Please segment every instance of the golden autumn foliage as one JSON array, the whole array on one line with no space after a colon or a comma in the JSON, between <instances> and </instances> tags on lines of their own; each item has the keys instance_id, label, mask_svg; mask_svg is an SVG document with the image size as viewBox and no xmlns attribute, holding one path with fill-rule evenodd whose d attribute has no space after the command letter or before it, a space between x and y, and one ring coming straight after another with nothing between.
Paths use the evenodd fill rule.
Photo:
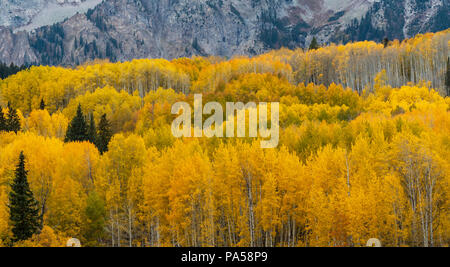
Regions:
<instances>
[{"instance_id":1,"label":"golden autumn foliage","mask_svg":"<svg viewBox=\"0 0 450 267\"><path fill-rule=\"evenodd\" d=\"M14 245L17 247L65 247L66 245L66 241L67 237L63 235L56 233L53 229L48 226L44 226L40 233L33 236L31 239L24 241L19 242Z\"/></svg>"},{"instance_id":2,"label":"golden autumn foliage","mask_svg":"<svg viewBox=\"0 0 450 267\"><path fill-rule=\"evenodd\" d=\"M0 245L8 246L12 237L9 220L8 195L20 151L24 152L31 190L38 201L44 224L41 233L15 246L63 246L68 238L75 237L92 246L364 246L369 238L377 237L386 246L450 246L450 98L445 96L444 71L447 59L450 34L448 30L440 33L420 35L412 39L393 43L387 47L372 42L332 45L312 51L282 49L252 58L183 58L170 61L145 59L122 63L96 62L72 69L60 67L34 67L0 81L0 104L9 103L19 111L22 129L19 133L0 132ZM175 117L171 112L172 104L181 101L193 102L193 93L203 93L203 102L280 102L280 146L275 149L261 149L257 139L173 138L170 126ZM94 117L96 124L105 113L115 133L105 154L100 154L95 145L88 142L63 143L66 130L80 103L85 115ZM38 110L42 98L47 109Z\"/></svg>"}]
</instances>

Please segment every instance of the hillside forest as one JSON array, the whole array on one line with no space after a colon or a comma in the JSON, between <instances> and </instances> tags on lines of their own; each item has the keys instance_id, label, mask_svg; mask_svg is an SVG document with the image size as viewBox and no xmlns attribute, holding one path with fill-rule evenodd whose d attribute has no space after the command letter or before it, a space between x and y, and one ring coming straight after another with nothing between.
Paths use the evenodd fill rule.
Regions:
<instances>
[{"instance_id":1,"label":"hillside forest","mask_svg":"<svg viewBox=\"0 0 450 267\"><path fill-rule=\"evenodd\" d=\"M80 239L83 246L120 246L269 247L364 246L369 238L378 238L384 246L450 246L450 84L449 64L450 29L442 32L424 34L403 41L361 42L293 50L281 49L250 58L195 57L174 59L141 59L114 63L98 60L75 67L33 66L5 75L0 85L0 246L63 246L72 237ZM202 93L204 102L273 102L280 102L280 145L274 149L261 149L260 138L173 138L170 125L177 116L171 113L172 104L181 100L193 104L194 94Z\"/></svg>"}]
</instances>

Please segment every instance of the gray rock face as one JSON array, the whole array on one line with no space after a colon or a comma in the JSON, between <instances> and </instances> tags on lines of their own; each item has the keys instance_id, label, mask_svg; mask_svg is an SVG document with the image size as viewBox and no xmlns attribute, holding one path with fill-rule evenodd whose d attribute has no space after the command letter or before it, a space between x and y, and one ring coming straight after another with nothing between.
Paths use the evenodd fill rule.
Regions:
<instances>
[{"instance_id":1,"label":"gray rock face","mask_svg":"<svg viewBox=\"0 0 450 267\"><path fill-rule=\"evenodd\" d=\"M422 32L443 30L449 27L449 0L227 0L107 0L85 13L79 13L54 25L33 29L32 24L12 26L0 29L0 61L19 64L26 63L75 65L95 58L108 58L112 61L122 61L137 58L171 58L196 55L216 55L228 57L236 55L256 55L272 49L284 47L292 48L308 46L314 35L320 43L368 39L373 40L380 40L385 37L402 39Z\"/></svg>"},{"instance_id":2,"label":"gray rock face","mask_svg":"<svg viewBox=\"0 0 450 267\"><path fill-rule=\"evenodd\" d=\"M36 55L31 47L28 39L28 35L24 32L14 34L10 28L0 27L0 61L10 63L12 62L21 64L31 62L38 62Z\"/></svg>"}]
</instances>

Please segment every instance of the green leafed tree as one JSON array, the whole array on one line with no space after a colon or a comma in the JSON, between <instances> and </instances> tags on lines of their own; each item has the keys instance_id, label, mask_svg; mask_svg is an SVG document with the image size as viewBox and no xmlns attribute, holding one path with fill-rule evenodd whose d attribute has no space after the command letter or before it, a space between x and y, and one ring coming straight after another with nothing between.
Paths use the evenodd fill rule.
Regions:
<instances>
[{"instance_id":1,"label":"green leafed tree","mask_svg":"<svg viewBox=\"0 0 450 267\"><path fill-rule=\"evenodd\" d=\"M89 140L88 131L88 127L84 116L82 112L81 105L79 105L77 111L76 115L73 119L69 125L66 133L65 142L80 142L87 141Z\"/></svg>"},{"instance_id":2,"label":"green leafed tree","mask_svg":"<svg viewBox=\"0 0 450 267\"><path fill-rule=\"evenodd\" d=\"M85 211L85 215L86 221L83 231L84 242L86 246L91 247L97 246L102 243L102 241L105 235L104 228L105 230L106 211L104 202L95 191L89 193L89 194Z\"/></svg>"},{"instance_id":3,"label":"green leafed tree","mask_svg":"<svg viewBox=\"0 0 450 267\"><path fill-rule=\"evenodd\" d=\"M12 226L13 240L14 242L26 240L32 237L32 236L40 231L40 220L38 203L31 192L27 178L27 172L25 168L25 157L22 151L19 157L19 162L15 171L15 178L11 187L11 191L9 195L9 199L10 219Z\"/></svg>"}]
</instances>

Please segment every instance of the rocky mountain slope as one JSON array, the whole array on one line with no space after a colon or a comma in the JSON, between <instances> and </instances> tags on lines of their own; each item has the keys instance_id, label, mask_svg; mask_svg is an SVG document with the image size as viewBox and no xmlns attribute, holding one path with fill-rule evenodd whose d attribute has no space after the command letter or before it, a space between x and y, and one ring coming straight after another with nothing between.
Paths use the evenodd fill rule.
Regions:
<instances>
[{"instance_id":1,"label":"rocky mountain slope","mask_svg":"<svg viewBox=\"0 0 450 267\"><path fill-rule=\"evenodd\" d=\"M102 2L102 0L28 0L24 1L10 0L0 0L0 25L10 27L16 31L25 30L32 30L44 26L53 24L61 21L74 15L78 12L81 13L87 12L91 8L93 8Z\"/></svg>"},{"instance_id":2,"label":"rocky mountain slope","mask_svg":"<svg viewBox=\"0 0 450 267\"><path fill-rule=\"evenodd\" d=\"M196 55L216 55L230 57L234 55L252 55L283 47L295 48L308 46L312 38L316 37L320 43L365 40L380 40L385 37L403 39L422 32L443 30L450 27L449 0L227 0L109 0L100 2L96 0L29 0L27 5L22 4L22 9L12 8L12 4L23 2L12 0L1 0L0 5L1 14L0 27L0 61L18 64L26 63L74 65L96 58L108 58L113 61L121 61L136 58L171 58ZM84 13L87 5L96 6ZM62 12L68 6L71 12ZM50 5L55 9L47 9ZM4 16L4 11L10 15Z\"/></svg>"}]
</instances>

